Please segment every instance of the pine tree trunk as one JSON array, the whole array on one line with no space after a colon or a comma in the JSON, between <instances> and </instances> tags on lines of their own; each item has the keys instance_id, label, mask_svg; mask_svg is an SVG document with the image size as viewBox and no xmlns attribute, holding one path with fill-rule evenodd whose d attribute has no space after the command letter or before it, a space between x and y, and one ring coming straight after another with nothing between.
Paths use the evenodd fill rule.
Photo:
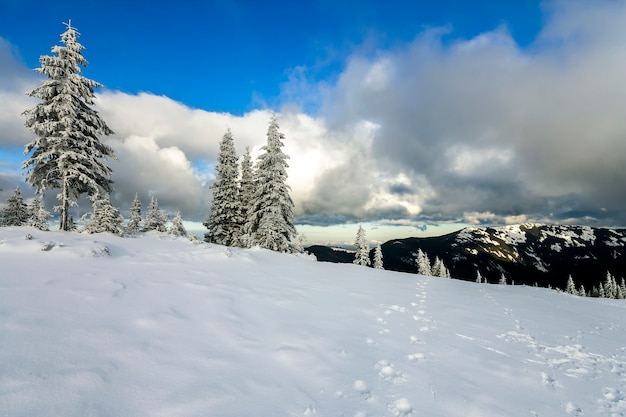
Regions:
<instances>
[{"instance_id":1,"label":"pine tree trunk","mask_svg":"<svg viewBox=\"0 0 626 417\"><path fill-rule=\"evenodd\" d=\"M68 213L69 209L69 197L68 199L69 188L67 182L66 176L64 174L62 182L62 199L61 203L60 224L60 230L67 231L69 230L69 220L68 222L69 217Z\"/></svg>"}]
</instances>

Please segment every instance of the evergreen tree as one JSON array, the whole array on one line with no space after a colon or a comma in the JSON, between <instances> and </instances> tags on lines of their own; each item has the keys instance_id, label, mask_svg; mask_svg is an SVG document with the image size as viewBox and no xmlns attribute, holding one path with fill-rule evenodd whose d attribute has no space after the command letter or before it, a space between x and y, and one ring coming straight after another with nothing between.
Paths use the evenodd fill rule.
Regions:
<instances>
[{"instance_id":1,"label":"evergreen tree","mask_svg":"<svg viewBox=\"0 0 626 417\"><path fill-rule=\"evenodd\" d=\"M28 221L30 216L29 214L27 205L24 201L18 185L12 195L7 199L7 207L3 210L4 224L7 226L20 226L25 225Z\"/></svg>"},{"instance_id":2,"label":"evergreen tree","mask_svg":"<svg viewBox=\"0 0 626 417\"><path fill-rule=\"evenodd\" d=\"M380 244L378 244L375 249L374 252L374 258L373 267L376 269L384 269L383 262L383 258L382 249Z\"/></svg>"},{"instance_id":3,"label":"evergreen tree","mask_svg":"<svg viewBox=\"0 0 626 417\"><path fill-rule=\"evenodd\" d=\"M285 162L289 157L282 151L284 135L279 131L279 127L275 117L272 117L267 133L267 144L261 149L265 152L259 156L254 173L254 192L247 211L247 220L244 226L244 241L248 247L258 245L264 248L281 252L287 252L291 250L291 241L297 234L293 222L293 216L294 204L289 193L291 188L286 184L287 174L286 169L289 165Z\"/></svg>"},{"instance_id":4,"label":"evergreen tree","mask_svg":"<svg viewBox=\"0 0 626 417\"><path fill-rule=\"evenodd\" d=\"M151 200L150 206L144 222L144 231L150 231L155 230L161 232L165 232L166 230L167 215L163 214L160 210L158 206L158 200L153 196Z\"/></svg>"},{"instance_id":5,"label":"evergreen tree","mask_svg":"<svg viewBox=\"0 0 626 417\"><path fill-rule=\"evenodd\" d=\"M172 224L169 230L169 233L174 236L187 236L187 232L183 224L182 216L181 216L180 212L177 212L176 216L172 219Z\"/></svg>"},{"instance_id":6,"label":"evergreen tree","mask_svg":"<svg viewBox=\"0 0 626 417\"><path fill-rule=\"evenodd\" d=\"M507 285L507 281L506 276L502 273L498 283L501 285Z\"/></svg>"},{"instance_id":7,"label":"evergreen tree","mask_svg":"<svg viewBox=\"0 0 626 417\"><path fill-rule=\"evenodd\" d=\"M624 298L626 298L626 283L623 277L622 276L620 286L620 290Z\"/></svg>"},{"instance_id":8,"label":"evergreen tree","mask_svg":"<svg viewBox=\"0 0 626 417\"><path fill-rule=\"evenodd\" d=\"M355 245L356 249L355 258L353 263L357 265L368 266L370 265L369 249L369 245L366 239L365 235L365 231L360 225L356 237Z\"/></svg>"},{"instance_id":9,"label":"evergreen tree","mask_svg":"<svg viewBox=\"0 0 626 417\"><path fill-rule=\"evenodd\" d=\"M566 289L565 292L569 294L578 295L578 291L575 286L575 284L571 275L569 275L566 285Z\"/></svg>"},{"instance_id":10,"label":"evergreen tree","mask_svg":"<svg viewBox=\"0 0 626 417\"><path fill-rule=\"evenodd\" d=\"M416 257L417 271L418 275L432 276L432 271L429 258L427 254L420 249L418 249L418 253Z\"/></svg>"},{"instance_id":11,"label":"evergreen tree","mask_svg":"<svg viewBox=\"0 0 626 417\"><path fill-rule=\"evenodd\" d=\"M130 209L130 218L127 226L127 230L132 233L140 232L141 228L141 223L142 219L141 214L141 204L136 193Z\"/></svg>"},{"instance_id":12,"label":"evergreen tree","mask_svg":"<svg viewBox=\"0 0 626 417\"><path fill-rule=\"evenodd\" d=\"M32 202L29 207L29 212L30 216L29 218L28 225L36 228L43 231L48 231L49 229L48 220L50 216L50 213L46 211L41 202L40 198L35 198Z\"/></svg>"},{"instance_id":13,"label":"evergreen tree","mask_svg":"<svg viewBox=\"0 0 626 417\"><path fill-rule=\"evenodd\" d=\"M238 174L238 163L231 131L229 128L222 138L216 168L216 180L212 186L213 194L213 200L209 219L202 224L209 230L205 235L205 241L228 246L232 246L239 243L243 221L241 201L239 195L239 186L237 182Z\"/></svg>"},{"instance_id":14,"label":"evergreen tree","mask_svg":"<svg viewBox=\"0 0 626 417\"><path fill-rule=\"evenodd\" d=\"M33 108L25 111L26 125L36 138L26 145L24 153L29 158L23 163L28 183L35 187L37 193L43 195L47 189L61 189L57 197L61 204L54 209L60 211L60 230L71 230L69 219L69 207L76 206L79 195L86 193L90 196L112 192L111 170L102 160L106 158L115 158L113 149L99 141L99 136L113 133L92 107L95 89L102 85L81 75L81 66L86 68L87 62L82 53L83 47L78 41L79 33L68 22L66 31L61 35L62 46L54 46L52 50L53 56L40 56L41 67L34 70L49 78L27 95L43 100Z\"/></svg>"},{"instance_id":15,"label":"evergreen tree","mask_svg":"<svg viewBox=\"0 0 626 417\"><path fill-rule=\"evenodd\" d=\"M617 285L615 279L610 273L611 272L607 271L607 275L604 284L604 297L608 298L615 299L617 295Z\"/></svg>"},{"instance_id":16,"label":"evergreen tree","mask_svg":"<svg viewBox=\"0 0 626 417\"><path fill-rule=\"evenodd\" d=\"M578 295L582 297L585 297L587 295L585 290L584 285L581 284L581 285L578 291Z\"/></svg>"},{"instance_id":17,"label":"evergreen tree","mask_svg":"<svg viewBox=\"0 0 626 417\"><path fill-rule=\"evenodd\" d=\"M477 283L482 283L483 281L483 279L480 273L481 272L477 270L476 284Z\"/></svg>"},{"instance_id":18,"label":"evergreen tree","mask_svg":"<svg viewBox=\"0 0 626 417\"><path fill-rule=\"evenodd\" d=\"M247 146L241 162L241 175L239 187L239 198L243 222L239 239L238 245L245 247L248 246L247 237L245 234L244 229L245 224L251 213L251 207L255 190L254 187L254 170L249 148Z\"/></svg>"},{"instance_id":19,"label":"evergreen tree","mask_svg":"<svg viewBox=\"0 0 626 417\"><path fill-rule=\"evenodd\" d=\"M448 270L444 263L440 258L436 257L431 268L431 275L434 276L445 278L450 278L450 275Z\"/></svg>"},{"instance_id":20,"label":"evergreen tree","mask_svg":"<svg viewBox=\"0 0 626 417\"><path fill-rule=\"evenodd\" d=\"M92 206L93 210L90 221L85 224L84 231L91 233L102 233L106 232L118 235L123 237L124 231L123 224L124 220L119 210L111 204L109 195L105 193L98 193L92 197Z\"/></svg>"}]
</instances>

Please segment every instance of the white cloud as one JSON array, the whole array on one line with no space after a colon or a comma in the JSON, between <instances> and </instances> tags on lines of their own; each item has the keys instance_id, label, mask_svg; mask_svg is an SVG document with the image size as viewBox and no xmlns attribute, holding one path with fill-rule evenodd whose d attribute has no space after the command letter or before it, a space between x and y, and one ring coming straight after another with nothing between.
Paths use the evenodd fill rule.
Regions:
<instances>
[{"instance_id":1,"label":"white cloud","mask_svg":"<svg viewBox=\"0 0 626 417\"><path fill-rule=\"evenodd\" d=\"M626 6L624 2L559 2L548 3L545 26L535 43L521 50L504 26L466 40L441 41L442 29L426 30L403 48L380 52L371 57L353 54L334 84L306 80L306 71L299 71L292 84L284 85L285 98L297 101L298 91L307 97L322 97L317 115L307 114L288 103L276 116L285 135L285 151L290 157L288 174L298 217L312 224L369 220L432 222L502 223L540 220L626 223L625 119L626 87L623 70L626 66ZM125 210L136 192L147 197L152 191L170 211L182 210L184 217L201 221L208 213L212 172L223 133L231 127L239 155L249 146L255 158L265 142L270 110L256 110L240 116L194 109L165 97L145 93L134 95L105 90L96 99L99 111L116 134L106 139L118 153L119 161L111 163L117 192L114 197ZM22 147L30 138L18 113L29 106L24 92L0 77L0 147ZM37 81L4 43L0 47L0 71L33 86Z\"/></svg>"}]
</instances>

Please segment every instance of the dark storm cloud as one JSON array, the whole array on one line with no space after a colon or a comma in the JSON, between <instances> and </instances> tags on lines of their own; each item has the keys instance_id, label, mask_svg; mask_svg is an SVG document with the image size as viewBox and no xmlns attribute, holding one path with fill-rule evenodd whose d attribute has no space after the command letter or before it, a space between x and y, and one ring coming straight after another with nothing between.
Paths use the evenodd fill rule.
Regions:
<instances>
[{"instance_id":1,"label":"dark storm cloud","mask_svg":"<svg viewBox=\"0 0 626 417\"><path fill-rule=\"evenodd\" d=\"M504 26L470 40L442 43L439 29L425 32L403 50L381 51L376 57L352 56L337 83L327 94L325 112L330 126L339 126L361 119L378 124L371 145L371 155L376 163L368 169L392 175L402 173L408 176L407 184L425 181L432 189L432 195L417 199L424 216L440 214L462 219L469 213L480 213L498 221L534 219L572 220L572 216L580 216L580 222L626 223L626 119L623 112L626 107L626 5L621 2L551 2L546 8L546 25L534 44L521 50Z\"/></svg>"}]
</instances>

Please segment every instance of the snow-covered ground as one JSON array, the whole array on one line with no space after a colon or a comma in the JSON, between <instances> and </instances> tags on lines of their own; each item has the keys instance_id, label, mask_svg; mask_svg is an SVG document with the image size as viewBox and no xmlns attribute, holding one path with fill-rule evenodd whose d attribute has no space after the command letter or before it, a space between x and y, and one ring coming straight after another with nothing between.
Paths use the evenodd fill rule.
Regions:
<instances>
[{"instance_id":1,"label":"snow-covered ground","mask_svg":"<svg viewBox=\"0 0 626 417\"><path fill-rule=\"evenodd\" d=\"M489 416L626 416L626 300L580 298L540 288L488 285L377 270L346 264L319 263L306 256L284 255L258 249L231 249L153 234L134 238L42 231L25 228L0 228L0 416L113 416L117 417L198 416L351 416L426 416L430 417Z\"/></svg>"}]
</instances>

